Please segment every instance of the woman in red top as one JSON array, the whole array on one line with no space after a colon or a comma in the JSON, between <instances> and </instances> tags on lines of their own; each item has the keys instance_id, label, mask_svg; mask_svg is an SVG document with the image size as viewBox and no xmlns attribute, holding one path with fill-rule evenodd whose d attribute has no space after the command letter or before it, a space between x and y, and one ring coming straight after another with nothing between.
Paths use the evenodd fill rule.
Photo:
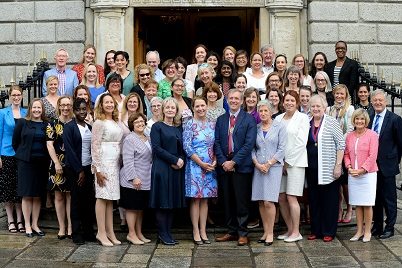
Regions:
<instances>
[{"instance_id":1,"label":"woman in red top","mask_svg":"<svg viewBox=\"0 0 402 268\"><path fill-rule=\"evenodd\" d=\"M104 84L105 80L103 67L100 65L96 64L96 48L92 45L85 45L84 50L82 58L79 63L73 66L72 70L74 70L77 74L79 82L81 84L86 65L89 63L92 63L96 65L97 73L99 74L98 79L99 84Z\"/></svg>"}]
</instances>

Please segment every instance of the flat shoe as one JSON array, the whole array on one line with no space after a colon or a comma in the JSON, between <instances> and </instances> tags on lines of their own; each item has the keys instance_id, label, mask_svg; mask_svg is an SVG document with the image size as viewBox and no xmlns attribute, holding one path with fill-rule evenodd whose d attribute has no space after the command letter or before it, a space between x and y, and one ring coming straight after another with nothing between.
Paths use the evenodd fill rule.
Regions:
<instances>
[{"instance_id":1,"label":"flat shoe","mask_svg":"<svg viewBox=\"0 0 402 268\"><path fill-rule=\"evenodd\" d=\"M318 237L314 234L310 234L307 239L310 240L316 240L317 238Z\"/></svg>"},{"instance_id":2,"label":"flat shoe","mask_svg":"<svg viewBox=\"0 0 402 268\"><path fill-rule=\"evenodd\" d=\"M11 233L17 233L18 230L17 229L15 225L15 222L11 222L9 223L8 224L8 231ZM11 228L9 227L13 225L15 227L11 227Z\"/></svg>"},{"instance_id":3,"label":"flat shoe","mask_svg":"<svg viewBox=\"0 0 402 268\"><path fill-rule=\"evenodd\" d=\"M278 235L277 238L279 240L286 240L284 239L288 238L288 236L284 234L280 235Z\"/></svg>"},{"instance_id":4,"label":"flat shoe","mask_svg":"<svg viewBox=\"0 0 402 268\"><path fill-rule=\"evenodd\" d=\"M260 239L256 242L259 243L265 243L265 239Z\"/></svg>"},{"instance_id":5,"label":"flat shoe","mask_svg":"<svg viewBox=\"0 0 402 268\"><path fill-rule=\"evenodd\" d=\"M324 236L323 239L324 242L331 242L334 238L331 236Z\"/></svg>"},{"instance_id":6,"label":"flat shoe","mask_svg":"<svg viewBox=\"0 0 402 268\"><path fill-rule=\"evenodd\" d=\"M302 235L300 234L296 237L287 237L285 240L284 238L284 242L289 242L287 243L296 242L303 239Z\"/></svg>"},{"instance_id":7,"label":"flat shoe","mask_svg":"<svg viewBox=\"0 0 402 268\"><path fill-rule=\"evenodd\" d=\"M203 245L203 241L201 240L193 240L194 244L197 245Z\"/></svg>"},{"instance_id":8,"label":"flat shoe","mask_svg":"<svg viewBox=\"0 0 402 268\"><path fill-rule=\"evenodd\" d=\"M18 232L23 233L27 232L26 231L24 225L24 223L22 222L17 222L17 226ZM20 227L21 224L22 227Z\"/></svg>"},{"instance_id":9,"label":"flat shoe","mask_svg":"<svg viewBox=\"0 0 402 268\"><path fill-rule=\"evenodd\" d=\"M34 237L33 233L26 233L25 235L27 236L25 237L32 238Z\"/></svg>"}]
</instances>

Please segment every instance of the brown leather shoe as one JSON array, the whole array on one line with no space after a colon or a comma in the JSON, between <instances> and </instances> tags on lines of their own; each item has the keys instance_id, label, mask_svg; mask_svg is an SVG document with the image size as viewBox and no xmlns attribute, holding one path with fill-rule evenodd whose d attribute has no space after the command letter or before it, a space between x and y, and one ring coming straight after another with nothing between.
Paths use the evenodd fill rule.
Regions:
<instances>
[{"instance_id":1,"label":"brown leather shoe","mask_svg":"<svg viewBox=\"0 0 402 268\"><path fill-rule=\"evenodd\" d=\"M237 236L236 236L229 234L225 234L225 235L218 237L215 238L215 241L218 242L234 241L238 240L237 239Z\"/></svg>"},{"instance_id":2,"label":"brown leather shoe","mask_svg":"<svg viewBox=\"0 0 402 268\"><path fill-rule=\"evenodd\" d=\"M238 246L243 246L248 244L248 237L242 236L240 236L238 240Z\"/></svg>"}]
</instances>

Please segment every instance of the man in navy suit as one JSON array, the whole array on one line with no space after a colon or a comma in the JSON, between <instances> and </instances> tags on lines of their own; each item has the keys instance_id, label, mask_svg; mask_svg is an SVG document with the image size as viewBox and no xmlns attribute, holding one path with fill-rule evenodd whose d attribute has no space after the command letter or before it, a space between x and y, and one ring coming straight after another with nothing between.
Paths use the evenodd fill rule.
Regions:
<instances>
[{"instance_id":1,"label":"man in navy suit","mask_svg":"<svg viewBox=\"0 0 402 268\"><path fill-rule=\"evenodd\" d=\"M387 101L384 91L378 89L372 93L371 98L372 103L375 113L370 116L370 121L369 128L375 131L379 134L379 144L377 160L378 167L377 178L377 183L376 200L373 212L374 224L372 230L372 235L377 236L382 239L388 238L394 236L394 227L397 217L397 198L395 176L400 173L399 166L398 166L401 159L402 145L402 118L386 109ZM383 230L384 218L384 208L386 213L385 227Z\"/></svg>"},{"instance_id":2,"label":"man in navy suit","mask_svg":"<svg viewBox=\"0 0 402 268\"><path fill-rule=\"evenodd\" d=\"M229 111L217 119L215 131L215 153L217 158L218 170L222 186L219 195L223 195L225 211L225 220L229 230L227 234L216 238L216 242L231 241L238 240L238 245L242 246L248 244L248 236L247 224L249 211L248 207L251 197L252 174L254 167L252 162L251 153L256 141L256 124L253 117L241 108L243 101L243 96L242 92L236 89L231 89L228 94Z\"/></svg>"}]
</instances>

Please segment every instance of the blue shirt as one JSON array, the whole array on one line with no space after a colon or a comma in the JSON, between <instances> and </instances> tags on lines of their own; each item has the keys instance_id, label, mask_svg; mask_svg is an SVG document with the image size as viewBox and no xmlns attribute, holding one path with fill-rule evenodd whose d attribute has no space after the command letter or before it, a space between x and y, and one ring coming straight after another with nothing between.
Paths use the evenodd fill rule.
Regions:
<instances>
[{"instance_id":1,"label":"blue shirt","mask_svg":"<svg viewBox=\"0 0 402 268\"><path fill-rule=\"evenodd\" d=\"M79 83L78 79L77 74L76 72L70 69L66 68L65 71L66 78L64 90L64 95L72 96L74 91L75 87L77 87ZM42 90L42 94L44 97L47 96L47 91L46 80L47 80L49 76L58 76L58 72L57 72L56 68L52 68L44 73L43 80ZM59 88L58 95L61 96L60 91L60 82L59 84Z\"/></svg>"}]
</instances>

